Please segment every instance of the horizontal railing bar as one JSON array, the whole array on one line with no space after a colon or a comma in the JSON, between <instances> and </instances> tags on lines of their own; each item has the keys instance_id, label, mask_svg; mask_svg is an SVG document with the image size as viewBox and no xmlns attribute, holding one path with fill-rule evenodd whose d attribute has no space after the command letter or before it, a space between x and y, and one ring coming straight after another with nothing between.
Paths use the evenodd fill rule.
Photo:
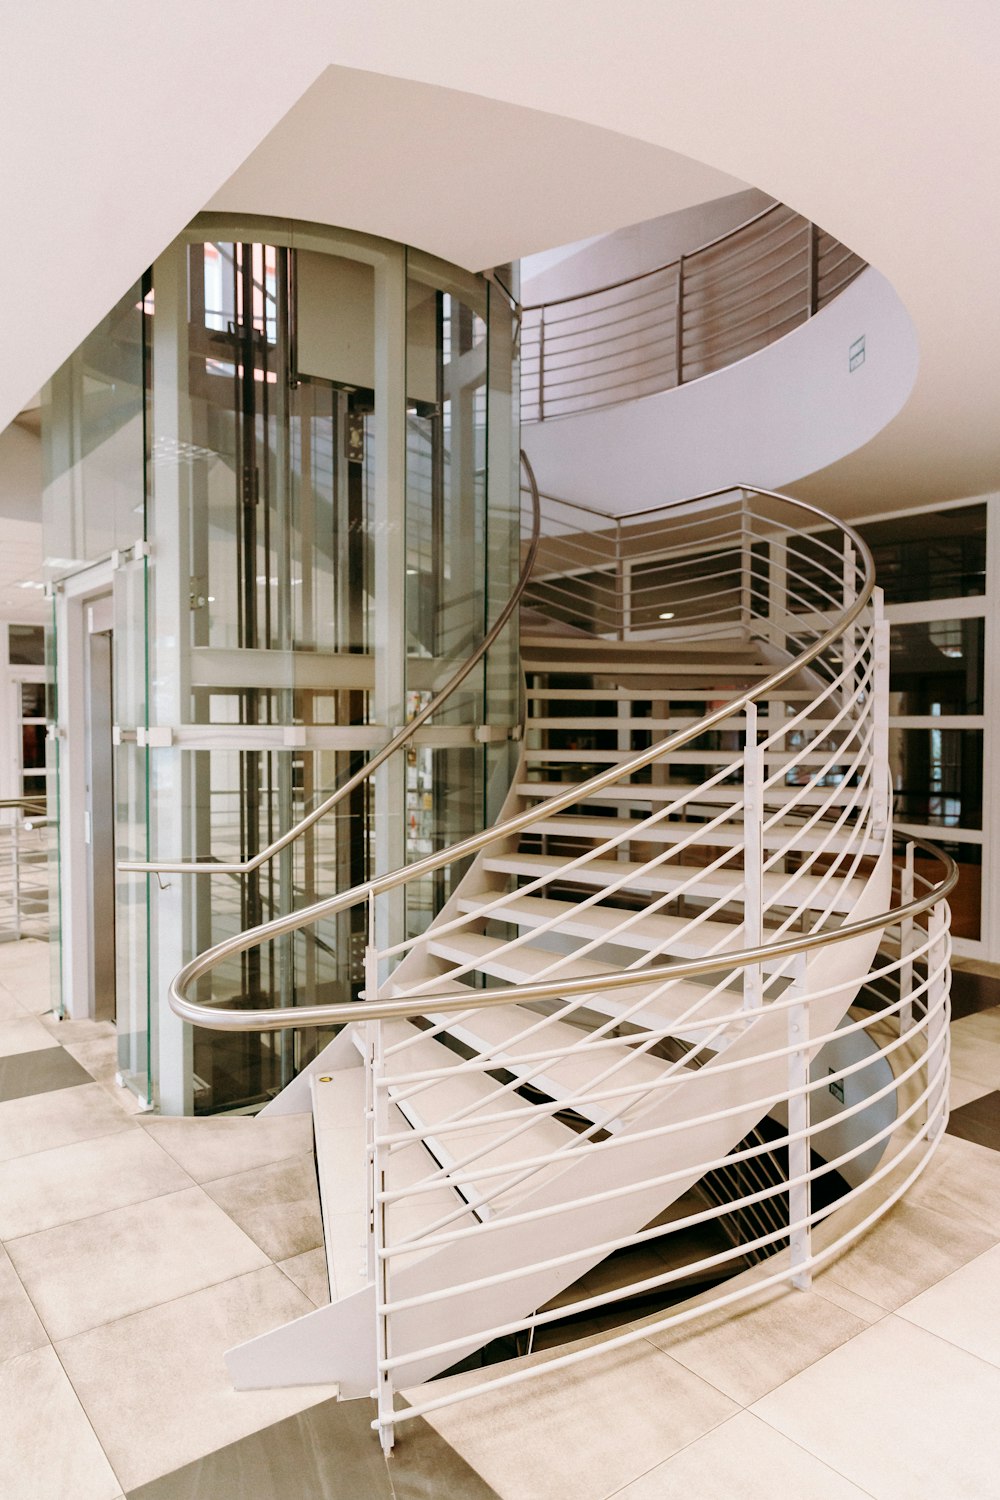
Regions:
<instances>
[{"instance_id":1,"label":"horizontal railing bar","mask_svg":"<svg viewBox=\"0 0 1000 1500\"><path fill-rule=\"evenodd\" d=\"M785 1268L713 1298L710 1304L695 1303L653 1322L643 1319L642 1326L594 1345L535 1364L525 1365L500 1377L427 1400L414 1402L404 1409L393 1413L394 1425L465 1400L563 1369L648 1339L652 1333L662 1332L704 1316L707 1311L727 1307L789 1280L801 1272L814 1269L839 1255L850 1244L857 1240L905 1194L927 1166L940 1137L929 1143L927 1153L899 1186L865 1218L823 1249L813 1252L794 1267ZM889 1163L861 1186L867 1190L909 1156L929 1133L936 1120L927 1123ZM840 1205L836 1203L814 1217L818 1223Z\"/></svg>"}]
</instances>

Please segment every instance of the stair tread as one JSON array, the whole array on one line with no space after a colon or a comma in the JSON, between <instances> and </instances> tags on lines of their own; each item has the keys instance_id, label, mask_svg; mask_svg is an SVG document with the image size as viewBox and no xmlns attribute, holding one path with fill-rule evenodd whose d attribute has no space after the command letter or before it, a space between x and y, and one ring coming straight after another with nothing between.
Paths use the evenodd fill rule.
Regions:
<instances>
[{"instance_id":1,"label":"stair tread","mask_svg":"<svg viewBox=\"0 0 1000 1500\"><path fill-rule=\"evenodd\" d=\"M625 829L634 830L634 842L672 844L694 835L702 834L707 847L727 847L743 841L743 826L721 825L708 829L704 823L677 821L662 821L647 827L642 826L641 820L618 817L600 817L588 818L557 814L526 827L521 833L544 835L549 838L586 839L602 840L619 835ZM778 823L764 833L765 846L771 848L791 842L795 852L813 851L820 843L838 850L847 841L853 842L857 835L852 831L835 833L828 827L806 832L789 823Z\"/></svg>"},{"instance_id":2,"label":"stair tread","mask_svg":"<svg viewBox=\"0 0 1000 1500\"><path fill-rule=\"evenodd\" d=\"M518 984L548 977L572 980L615 973L618 966L603 962L589 955L579 960L525 943L511 950L504 939L460 930L431 939L429 950L439 957L457 963L475 962L479 971ZM696 1010L699 1023L734 1011L739 1001L730 991L712 996L709 988L695 981L674 981L668 992L658 994L652 1002L629 1015L630 1024L664 1029L676 1027L675 1035L697 1037L702 1030L677 1019ZM582 1005L588 1011L617 1016L639 1004L643 986L623 986L586 995ZM559 969L546 975L556 961ZM489 1010L481 1014L492 1015L504 1012Z\"/></svg>"},{"instance_id":3,"label":"stair tread","mask_svg":"<svg viewBox=\"0 0 1000 1500\"><path fill-rule=\"evenodd\" d=\"M597 802L608 801L624 801L636 804L647 802L668 802L684 796L693 804L724 804L734 801L737 790L735 784L718 783L711 787L679 782L667 782L656 784L649 782L623 782L613 784L580 800ZM764 792L765 805L777 805L795 799L812 803L829 800L832 805L843 802L856 791L848 785L843 783L835 786L809 788L801 786L769 787ZM541 799L565 793L573 783L566 781L539 781L521 781L517 787L519 795Z\"/></svg>"},{"instance_id":4,"label":"stair tread","mask_svg":"<svg viewBox=\"0 0 1000 1500\"><path fill-rule=\"evenodd\" d=\"M603 1038L597 1051L582 1047L574 1054L545 1061L524 1062L524 1057L586 1044L587 1031L580 1027L514 1004L505 1007L480 1010L459 1020L431 1015L431 1020L447 1022L449 1032L470 1047L487 1053L500 1066L530 1082L535 1088L559 1101L597 1087L615 1088L636 1084L636 1094L588 1110L578 1104L574 1106L590 1120L600 1113L604 1126L613 1132L621 1128L631 1111L645 1099L649 1085L657 1083L669 1064L659 1058L635 1052L635 1044ZM597 1081L610 1070L614 1070L603 1085Z\"/></svg>"},{"instance_id":5,"label":"stair tread","mask_svg":"<svg viewBox=\"0 0 1000 1500\"><path fill-rule=\"evenodd\" d=\"M597 904L581 910L578 903L550 898L512 896L499 912L490 913L490 920L509 922L517 926L536 927L556 918L561 934L588 939L597 938L614 946L661 953L665 963L671 958L700 958L710 951L719 953L724 962L725 952L745 946L742 923L731 925L710 920L703 921L691 932L689 919L675 916L630 912ZM459 898L459 910L471 914L479 912L492 898ZM630 926L617 930L627 919Z\"/></svg>"},{"instance_id":6,"label":"stair tread","mask_svg":"<svg viewBox=\"0 0 1000 1500\"><path fill-rule=\"evenodd\" d=\"M469 1071L449 1075L428 1085L404 1084L389 1090L401 1113L426 1141L431 1154L447 1169L470 1153L476 1153L476 1162L467 1168L471 1180L466 1192L482 1192L490 1197L489 1212L508 1207L517 1198L517 1174L509 1180L502 1176L478 1181L474 1168L486 1169L559 1149L572 1143L576 1133L551 1115L540 1112L511 1140L502 1139L518 1123L512 1120L510 1126L477 1123L477 1115L513 1114L525 1109L525 1101L512 1090L504 1091L501 1085L484 1073ZM407 1021L385 1023L386 1046L406 1041L406 1049L388 1056L385 1063L390 1076L432 1069L457 1069L463 1059L436 1039L426 1036ZM472 1107L460 1129L438 1136L434 1129L467 1107Z\"/></svg>"},{"instance_id":7,"label":"stair tread","mask_svg":"<svg viewBox=\"0 0 1000 1500\"><path fill-rule=\"evenodd\" d=\"M742 869L718 869L694 879L698 872L695 866L669 866L665 863L649 871L642 862L596 857L567 872L565 859L542 854L517 853L484 858L484 868L498 873L523 874L533 878L548 874L572 883L603 886L615 881L623 882L627 889L664 893L692 881L684 895L715 898L728 895L734 900L742 895L744 876ZM773 903L781 896L782 888L791 883L784 905L818 902L824 906L836 891L833 909L841 912L850 909L862 889L863 881L798 872L791 876L766 872L761 880L765 903Z\"/></svg>"}]
</instances>

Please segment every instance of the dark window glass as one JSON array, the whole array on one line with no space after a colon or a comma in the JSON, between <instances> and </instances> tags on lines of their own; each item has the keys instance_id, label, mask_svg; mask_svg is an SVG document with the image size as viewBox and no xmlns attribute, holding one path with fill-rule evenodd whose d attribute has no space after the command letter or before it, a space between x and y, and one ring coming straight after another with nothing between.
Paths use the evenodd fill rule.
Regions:
<instances>
[{"instance_id":1,"label":"dark window glass","mask_svg":"<svg viewBox=\"0 0 1000 1500\"><path fill-rule=\"evenodd\" d=\"M44 683L21 683L21 715L23 719L38 718L44 718L46 711L46 688Z\"/></svg>"},{"instance_id":2,"label":"dark window glass","mask_svg":"<svg viewBox=\"0 0 1000 1500\"><path fill-rule=\"evenodd\" d=\"M873 551L877 583L884 589L886 603L981 595L985 594L986 505L977 505L864 524L856 527Z\"/></svg>"},{"instance_id":3,"label":"dark window glass","mask_svg":"<svg viewBox=\"0 0 1000 1500\"><path fill-rule=\"evenodd\" d=\"M45 665L44 641L44 626L37 626L11 624L9 628L9 660L12 665Z\"/></svg>"},{"instance_id":4,"label":"dark window glass","mask_svg":"<svg viewBox=\"0 0 1000 1500\"><path fill-rule=\"evenodd\" d=\"M985 624L983 618L892 624L890 640L890 713L896 715L944 715L982 713Z\"/></svg>"},{"instance_id":5,"label":"dark window glass","mask_svg":"<svg viewBox=\"0 0 1000 1500\"><path fill-rule=\"evenodd\" d=\"M895 818L910 825L978 829L982 827L983 753L983 734L981 730L890 729L890 761L893 779Z\"/></svg>"},{"instance_id":6,"label":"dark window glass","mask_svg":"<svg viewBox=\"0 0 1000 1500\"><path fill-rule=\"evenodd\" d=\"M35 725L25 724L22 728L22 766L25 771L34 770L45 767L45 747L46 733L45 726L40 724Z\"/></svg>"},{"instance_id":7,"label":"dark window glass","mask_svg":"<svg viewBox=\"0 0 1000 1500\"><path fill-rule=\"evenodd\" d=\"M951 915L952 936L976 940L981 938L982 848L978 845L935 840L937 847L952 857L959 867L958 884L948 898ZM916 874L932 881L940 879L941 870L940 863L916 850L914 864ZM926 889L917 881L917 892Z\"/></svg>"}]
</instances>

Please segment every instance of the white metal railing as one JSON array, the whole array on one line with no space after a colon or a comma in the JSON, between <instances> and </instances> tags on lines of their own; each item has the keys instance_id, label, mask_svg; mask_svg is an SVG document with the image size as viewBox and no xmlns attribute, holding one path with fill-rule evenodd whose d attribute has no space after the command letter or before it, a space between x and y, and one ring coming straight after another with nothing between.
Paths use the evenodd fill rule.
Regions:
<instances>
[{"instance_id":1,"label":"white metal railing","mask_svg":"<svg viewBox=\"0 0 1000 1500\"><path fill-rule=\"evenodd\" d=\"M956 873L945 857L933 882L909 860L894 877L887 754L887 635L867 549L853 531L801 502L746 487L615 519L548 499L522 629L528 715L519 775L500 824L445 851L231 939L190 963L174 983L171 1004L186 1020L220 1029L282 1029L359 1018L351 1006L229 1012L190 998L222 959L362 902L368 904L367 1002L361 1009L368 1083L379 1429L387 1446L399 1421L609 1348L607 1344L411 1399L397 1411L394 1396L498 1338L542 1339L555 1322L737 1270L746 1254L769 1253L765 1280L805 1285L812 1270L894 1201L923 1164L943 1128L947 1058L947 895ZM434 870L472 856L472 865L428 930L409 939L377 917L385 897ZM730 1203L710 1203L665 1225L663 1215L708 1173L782 1152L788 1162ZM612 1255L649 1252L667 1256L662 1273L643 1265L599 1289L566 1290ZM740 1244L677 1244L746 1209ZM778 1141L740 1145L767 1112L787 1122ZM838 1203L812 1198L834 1171L844 1179ZM845 1094L843 1108L823 1113L832 1084ZM726 1306L744 1292L720 1289L707 1305ZM881 1007L873 1018L850 1009L858 1001ZM665 1311L660 1327L694 1315Z\"/></svg>"},{"instance_id":2,"label":"white metal railing","mask_svg":"<svg viewBox=\"0 0 1000 1500\"><path fill-rule=\"evenodd\" d=\"M521 420L534 422L611 405L674 387L719 369L768 345L819 311L866 267L864 261L840 242L782 204L774 203L725 235L653 270L582 293L522 308L521 363Z\"/></svg>"},{"instance_id":3,"label":"white metal railing","mask_svg":"<svg viewBox=\"0 0 1000 1500\"><path fill-rule=\"evenodd\" d=\"M48 874L49 836L44 799L23 797L0 800L0 942L13 941L25 937L45 938L48 934Z\"/></svg>"}]
</instances>

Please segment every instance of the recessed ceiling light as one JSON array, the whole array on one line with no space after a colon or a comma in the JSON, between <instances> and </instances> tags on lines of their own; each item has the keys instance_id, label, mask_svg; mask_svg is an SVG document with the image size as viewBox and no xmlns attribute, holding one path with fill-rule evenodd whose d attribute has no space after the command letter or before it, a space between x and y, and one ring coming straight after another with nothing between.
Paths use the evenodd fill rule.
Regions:
<instances>
[{"instance_id":1,"label":"recessed ceiling light","mask_svg":"<svg viewBox=\"0 0 1000 1500\"><path fill-rule=\"evenodd\" d=\"M660 613L659 619L664 620L670 620L674 618L674 612L670 611Z\"/></svg>"}]
</instances>

